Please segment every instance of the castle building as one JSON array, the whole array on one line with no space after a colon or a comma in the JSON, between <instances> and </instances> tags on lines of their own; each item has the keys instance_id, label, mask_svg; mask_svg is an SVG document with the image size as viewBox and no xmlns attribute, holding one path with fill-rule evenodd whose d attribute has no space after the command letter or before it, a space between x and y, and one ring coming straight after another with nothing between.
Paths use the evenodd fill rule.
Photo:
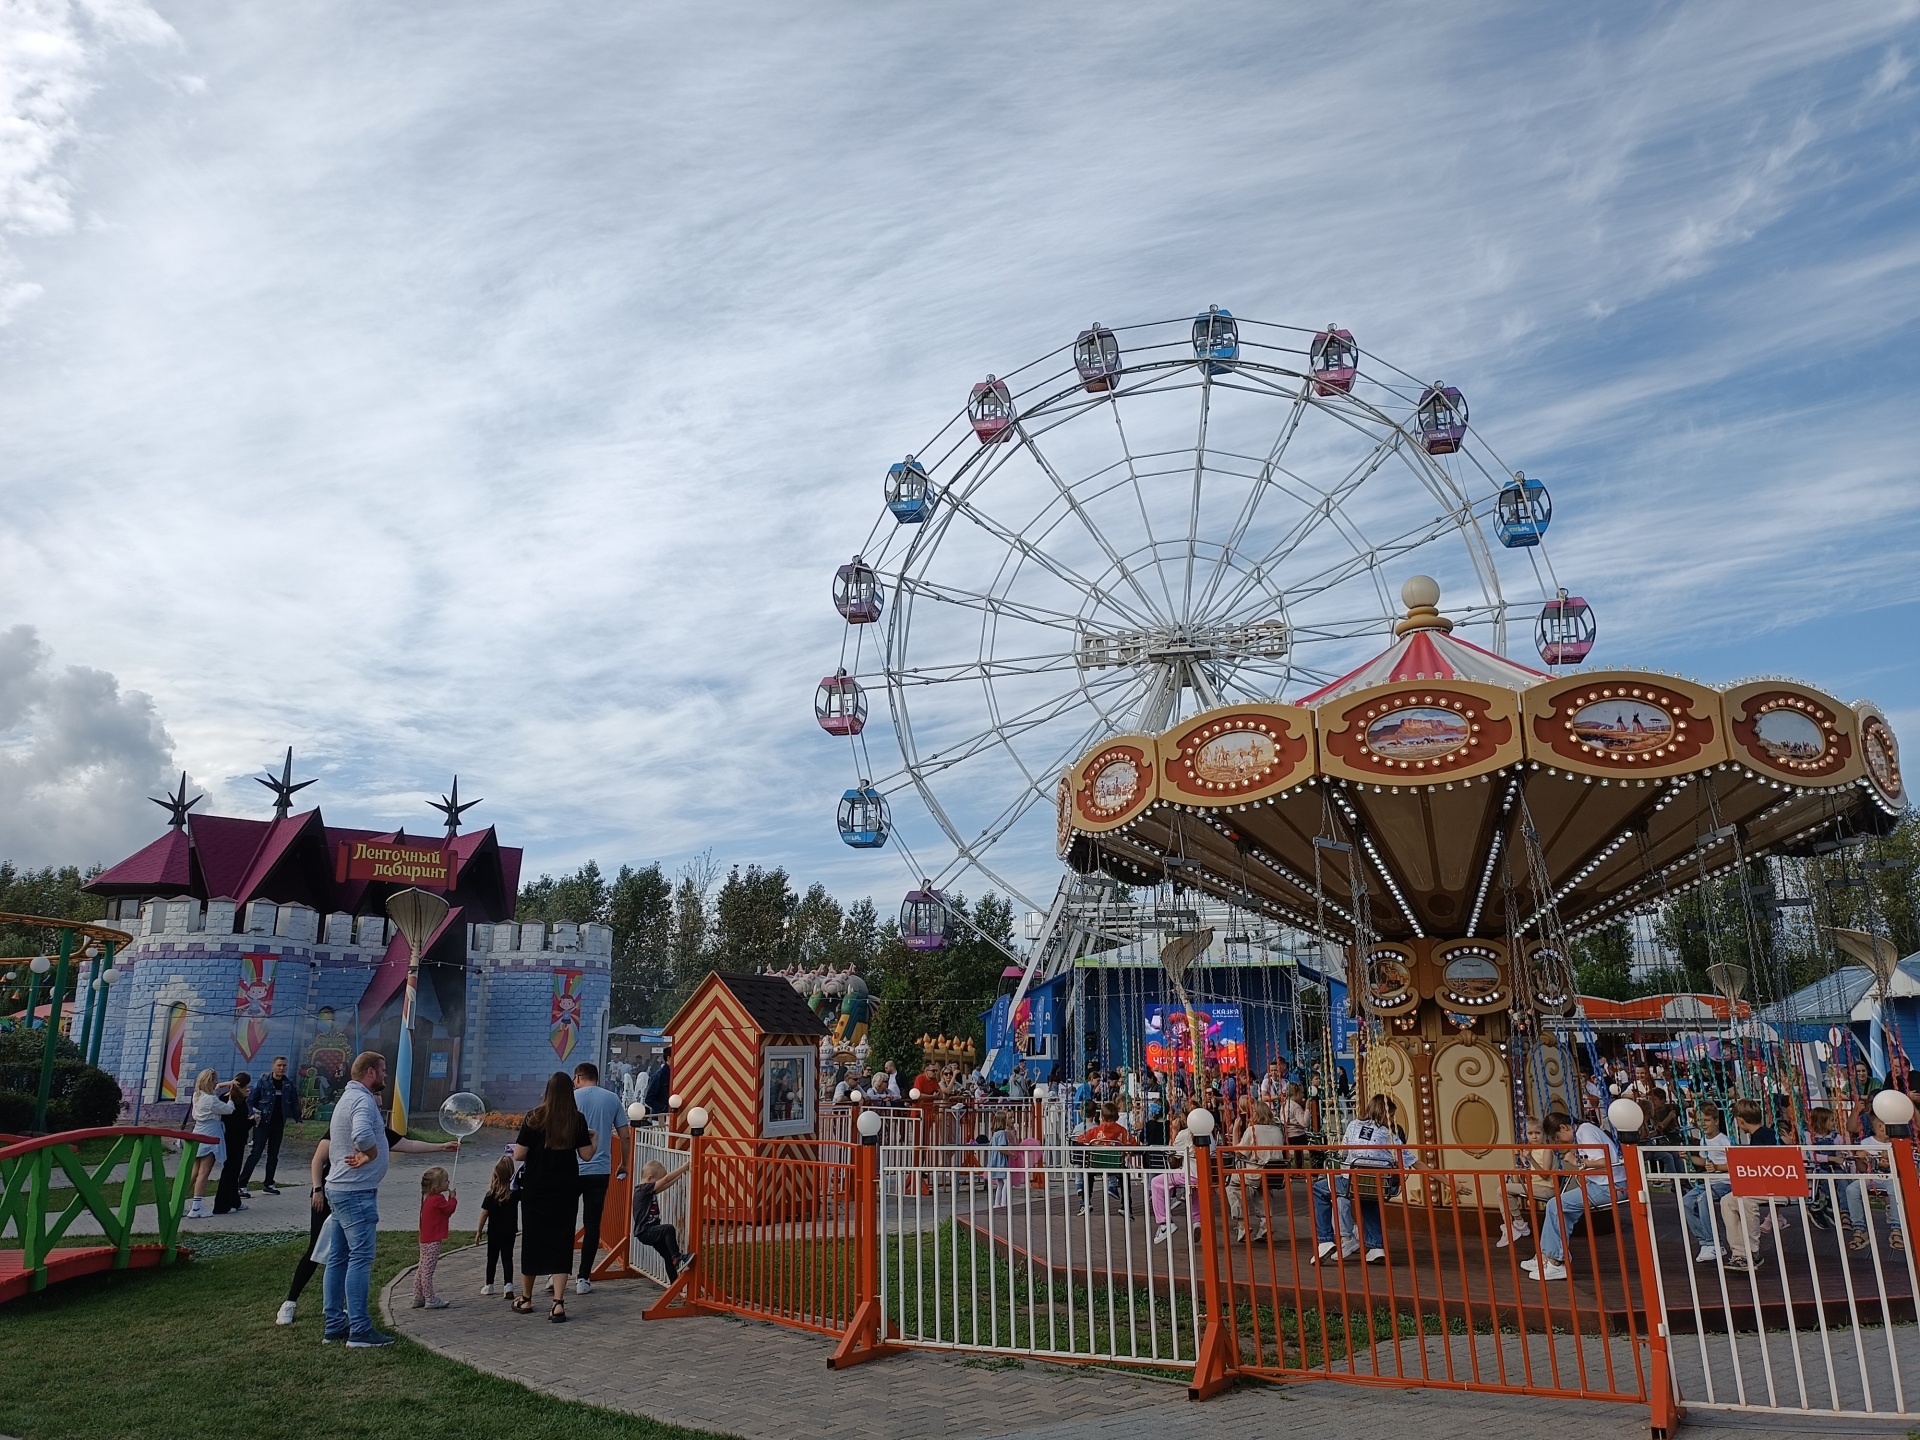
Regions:
<instances>
[{"instance_id":1,"label":"castle building","mask_svg":"<svg viewBox=\"0 0 1920 1440\"><path fill-rule=\"evenodd\" d=\"M384 910L388 896L413 884L441 892L451 909L422 956L416 1000L409 1111L428 1125L447 1094L474 1090L495 1110L518 1111L534 1103L552 1071L603 1057L608 1018L613 933L598 924L514 922L522 851L499 843L492 827L442 838L328 826L317 809L290 815L285 793L272 820L191 814L182 790L169 831L86 886L108 904L105 924L126 932L129 942L116 954L98 1062L120 1082L127 1116L158 1123L183 1117L199 1070L263 1072L283 1054L299 1076L311 1115L339 1092L354 1054L368 1049L397 1056L410 951Z\"/></svg>"}]
</instances>

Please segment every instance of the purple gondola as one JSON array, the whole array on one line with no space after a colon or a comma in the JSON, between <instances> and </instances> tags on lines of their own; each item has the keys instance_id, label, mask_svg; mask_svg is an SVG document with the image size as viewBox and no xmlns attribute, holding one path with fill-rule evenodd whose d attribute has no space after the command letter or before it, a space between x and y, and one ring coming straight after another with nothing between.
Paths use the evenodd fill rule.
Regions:
<instances>
[{"instance_id":1,"label":"purple gondola","mask_svg":"<svg viewBox=\"0 0 1920 1440\"><path fill-rule=\"evenodd\" d=\"M1074 344L1074 362L1085 391L1092 393L1105 392L1114 389L1122 369L1120 346L1113 331L1095 322L1093 326L1079 334Z\"/></svg>"},{"instance_id":2,"label":"purple gondola","mask_svg":"<svg viewBox=\"0 0 1920 1440\"><path fill-rule=\"evenodd\" d=\"M907 948L917 950L937 950L946 947L952 932L951 919L945 896L923 879L921 888L908 893L902 903L899 919L899 931Z\"/></svg>"},{"instance_id":3,"label":"purple gondola","mask_svg":"<svg viewBox=\"0 0 1920 1440\"><path fill-rule=\"evenodd\" d=\"M849 624L864 624L876 622L881 616L883 602L879 576L857 554L850 563L837 568L833 584L833 599L835 607Z\"/></svg>"},{"instance_id":4,"label":"purple gondola","mask_svg":"<svg viewBox=\"0 0 1920 1440\"><path fill-rule=\"evenodd\" d=\"M1437 455L1454 453L1462 448L1468 424L1468 407L1463 395L1457 388L1435 384L1424 393L1417 408L1416 417L1422 444L1428 454Z\"/></svg>"}]
</instances>

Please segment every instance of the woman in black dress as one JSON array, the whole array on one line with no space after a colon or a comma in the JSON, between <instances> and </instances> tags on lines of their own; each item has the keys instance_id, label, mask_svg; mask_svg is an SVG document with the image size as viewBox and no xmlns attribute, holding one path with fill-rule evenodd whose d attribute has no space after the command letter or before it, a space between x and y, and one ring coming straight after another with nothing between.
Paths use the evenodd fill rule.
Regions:
<instances>
[{"instance_id":1,"label":"woman in black dress","mask_svg":"<svg viewBox=\"0 0 1920 1440\"><path fill-rule=\"evenodd\" d=\"M213 1210L216 1215L246 1209L240 1179L248 1138L253 1122L250 1103L250 1074L240 1071L229 1084L228 1097L232 1103L231 1112L224 1117L224 1135L226 1158L219 1177Z\"/></svg>"},{"instance_id":2,"label":"woman in black dress","mask_svg":"<svg viewBox=\"0 0 1920 1440\"><path fill-rule=\"evenodd\" d=\"M511 1307L518 1313L532 1313L532 1290L538 1275L550 1276L553 1299L550 1320L565 1321L564 1287L572 1268L575 1225L580 1190L578 1162L592 1158L597 1141L575 1104L572 1080L565 1072L555 1072L548 1082L542 1104L526 1115L513 1148L514 1159L524 1164L521 1187L521 1283Z\"/></svg>"}]
</instances>

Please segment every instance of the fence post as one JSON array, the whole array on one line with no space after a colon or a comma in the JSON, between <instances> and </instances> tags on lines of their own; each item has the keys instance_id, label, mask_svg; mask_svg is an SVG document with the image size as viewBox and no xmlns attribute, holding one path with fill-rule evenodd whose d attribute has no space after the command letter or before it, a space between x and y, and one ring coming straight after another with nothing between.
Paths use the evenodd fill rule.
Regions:
<instances>
[{"instance_id":1,"label":"fence post","mask_svg":"<svg viewBox=\"0 0 1920 1440\"><path fill-rule=\"evenodd\" d=\"M1652 1214L1646 1176L1638 1143L1631 1142L1621 1145L1629 1182L1630 1222L1634 1236L1641 1302L1645 1315L1645 1332L1650 1355L1648 1382L1649 1422L1653 1440L1666 1440L1674 1434L1684 1413L1675 1396L1670 1360L1667 1325L1656 1266Z\"/></svg>"},{"instance_id":2,"label":"fence post","mask_svg":"<svg viewBox=\"0 0 1920 1440\"><path fill-rule=\"evenodd\" d=\"M690 1143L686 1229L682 1250L692 1250L693 1258L678 1277L641 1317L647 1320L723 1313L718 1309L700 1301L703 1288L706 1243L705 1218L707 1204L704 1126L689 1125Z\"/></svg>"},{"instance_id":3,"label":"fence post","mask_svg":"<svg viewBox=\"0 0 1920 1440\"><path fill-rule=\"evenodd\" d=\"M1224 1250L1218 1245L1215 1189L1218 1179L1212 1142L1214 1123L1210 1112L1195 1109L1187 1124L1193 1137L1200 1233L1199 1259L1204 1271L1204 1292L1207 1317L1188 1397L1200 1401L1226 1390L1238 1377L1237 1342L1222 1300L1221 1268ZM1231 1265L1231 1254L1224 1255L1224 1263Z\"/></svg>"},{"instance_id":4,"label":"fence post","mask_svg":"<svg viewBox=\"0 0 1920 1440\"><path fill-rule=\"evenodd\" d=\"M609 1191L603 1213L599 1241L607 1253L592 1269L589 1279L640 1278L642 1272L632 1264L632 1193L637 1174L637 1133L630 1127L615 1130L611 1145L611 1169Z\"/></svg>"},{"instance_id":5,"label":"fence post","mask_svg":"<svg viewBox=\"0 0 1920 1440\"><path fill-rule=\"evenodd\" d=\"M885 1341L887 1327L879 1281L879 1247L882 1242L879 1213L879 1143L882 1121L877 1112L863 1112L860 1120L871 1118L871 1126L859 1125L853 1159L851 1223L854 1258L854 1309L847 1330L826 1363L834 1371L903 1351L904 1347Z\"/></svg>"},{"instance_id":6,"label":"fence post","mask_svg":"<svg viewBox=\"0 0 1920 1440\"><path fill-rule=\"evenodd\" d=\"M1902 1199L1904 1240L1907 1250L1910 1275L1920 1271L1920 1262L1915 1259L1914 1248L1920 1237L1920 1174L1917 1170L1915 1145L1911 1137L1912 1125L1911 1119L1906 1125L1888 1126L1892 1149L1892 1163Z\"/></svg>"}]
</instances>

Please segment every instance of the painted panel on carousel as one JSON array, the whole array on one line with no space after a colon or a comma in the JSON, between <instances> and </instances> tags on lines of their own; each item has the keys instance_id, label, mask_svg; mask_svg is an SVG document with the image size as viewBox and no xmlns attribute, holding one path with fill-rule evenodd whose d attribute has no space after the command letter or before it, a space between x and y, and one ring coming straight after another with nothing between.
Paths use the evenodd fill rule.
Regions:
<instances>
[{"instance_id":1,"label":"painted panel on carousel","mask_svg":"<svg viewBox=\"0 0 1920 1440\"><path fill-rule=\"evenodd\" d=\"M1527 950L1526 973L1530 1007L1535 1013L1545 1016L1567 1016L1574 1012L1577 1001L1572 966L1558 947L1536 943Z\"/></svg>"},{"instance_id":2,"label":"painted panel on carousel","mask_svg":"<svg viewBox=\"0 0 1920 1440\"><path fill-rule=\"evenodd\" d=\"M1863 702L1855 706L1862 759L1870 786L1888 809L1898 812L1906 808L1897 737L1879 709L1870 703Z\"/></svg>"},{"instance_id":3,"label":"painted panel on carousel","mask_svg":"<svg viewBox=\"0 0 1920 1440\"><path fill-rule=\"evenodd\" d=\"M1125 735L1106 742L1075 765L1063 794L1062 836L1069 828L1094 833L1110 831L1138 816L1156 797L1156 739L1146 735Z\"/></svg>"},{"instance_id":4,"label":"painted panel on carousel","mask_svg":"<svg viewBox=\"0 0 1920 1440\"><path fill-rule=\"evenodd\" d=\"M1525 693L1529 757L1544 764L1577 773L1605 776L1666 776L1699 770L1728 759L1720 696L1708 687L1639 672L1612 671L1532 687Z\"/></svg>"},{"instance_id":5,"label":"painted panel on carousel","mask_svg":"<svg viewBox=\"0 0 1920 1440\"><path fill-rule=\"evenodd\" d=\"M1184 804L1239 804L1268 797L1304 782L1313 771L1313 712L1292 705L1232 706L1205 712L1160 738L1158 756L1162 769L1162 798Z\"/></svg>"},{"instance_id":6,"label":"painted panel on carousel","mask_svg":"<svg viewBox=\"0 0 1920 1440\"><path fill-rule=\"evenodd\" d=\"M1853 710L1822 693L1789 681L1756 681L1726 691L1724 705L1734 760L1769 778L1804 785L1829 786L1856 781L1866 773L1857 733L1858 718Z\"/></svg>"},{"instance_id":7,"label":"painted panel on carousel","mask_svg":"<svg viewBox=\"0 0 1920 1440\"><path fill-rule=\"evenodd\" d=\"M1376 945L1369 950L1366 959L1367 984L1362 1000L1368 1012L1382 1017L1411 1016L1422 1000L1415 978L1416 953L1411 947L1390 942Z\"/></svg>"},{"instance_id":8,"label":"painted panel on carousel","mask_svg":"<svg viewBox=\"0 0 1920 1440\"><path fill-rule=\"evenodd\" d=\"M1498 946L1484 941L1464 940L1440 946L1435 952L1434 963L1440 974L1434 998L1444 1011L1459 1017L1461 1028L1469 1028L1477 1017L1506 1010L1511 1006L1512 990L1506 972L1504 954Z\"/></svg>"},{"instance_id":9,"label":"painted panel on carousel","mask_svg":"<svg viewBox=\"0 0 1920 1440\"><path fill-rule=\"evenodd\" d=\"M1371 688L1331 702L1317 711L1322 769L1330 775L1388 785L1425 784L1475 776L1521 761L1523 753L1514 693L1491 685L1453 680L1439 683L1399 683Z\"/></svg>"}]
</instances>

